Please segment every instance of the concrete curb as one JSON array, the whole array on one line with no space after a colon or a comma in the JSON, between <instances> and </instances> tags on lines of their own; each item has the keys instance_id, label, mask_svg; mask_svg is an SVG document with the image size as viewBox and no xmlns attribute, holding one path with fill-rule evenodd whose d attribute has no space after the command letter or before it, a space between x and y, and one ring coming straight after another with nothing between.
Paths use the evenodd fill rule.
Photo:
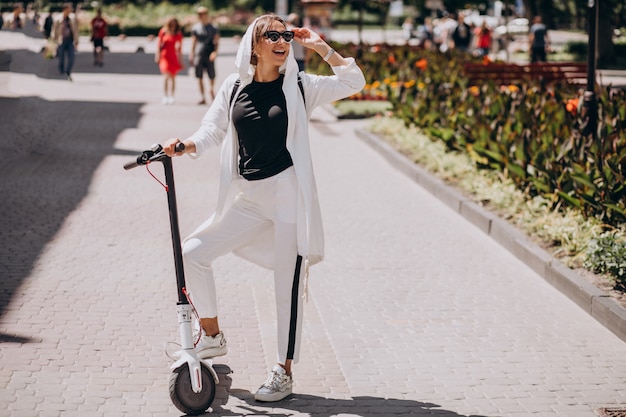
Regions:
<instances>
[{"instance_id":1,"label":"concrete curb","mask_svg":"<svg viewBox=\"0 0 626 417\"><path fill-rule=\"evenodd\" d=\"M467 220L491 237L502 246L527 265L548 282L622 340L626 342L626 309L609 297L607 293L599 289L572 270L561 263L547 252L530 240L525 234L496 215L470 200L454 188L410 160L374 134L361 128L356 131L356 135L387 159L390 163Z\"/></svg>"}]
</instances>

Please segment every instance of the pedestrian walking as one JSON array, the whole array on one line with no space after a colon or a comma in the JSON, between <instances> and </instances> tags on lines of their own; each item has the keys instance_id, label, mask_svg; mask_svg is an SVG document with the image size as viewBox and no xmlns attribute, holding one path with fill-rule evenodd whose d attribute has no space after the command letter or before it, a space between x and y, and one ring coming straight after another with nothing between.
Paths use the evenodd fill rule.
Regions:
<instances>
[{"instance_id":1,"label":"pedestrian walking","mask_svg":"<svg viewBox=\"0 0 626 417\"><path fill-rule=\"evenodd\" d=\"M470 26L465 21L465 16L461 13L458 17L458 23L452 33L451 37L455 49L465 52L469 52L471 46L472 40L472 31Z\"/></svg>"},{"instance_id":2,"label":"pedestrian walking","mask_svg":"<svg viewBox=\"0 0 626 417\"><path fill-rule=\"evenodd\" d=\"M91 22L91 30L92 32L91 39L93 43L93 47L94 65L102 67L103 66L104 48L104 39L107 34L107 30L108 26L106 20L102 16L102 10L98 7L96 15Z\"/></svg>"},{"instance_id":3,"label":"pedestrian walking","mask_svg":"<svg viewBox=\"0 0 626 417\"><path fill-rule=\"evenodd\" d=\"M65 75L69 81L72 81L71 74L75 59L75 53L78 46L79 38L78 26L76 16L72 12L73 8L72 3L64 3L62 10L62 14L54 21L53 28L53 37L57 45L57 49L56 53L59 60L59 73Z\"/></svg>"},{"instance_id":4,"label":"pedestrian walking","mask_svg":"<svg viewBox=\"0 0 626 417\"><path fill-rule=\"evenodd\" d=\"M407 16L401 26L403 40L408 44L410 40L414 38L415 37L414 28L413 18L411 16Z\"/></svg>"},{"instance_id":5,"label":"pedestrian walking","mask_svg":"<svg viewBox=\"0 0 626 417\"><path fill-rule=\"evenodd\" d=\"M434 28L434 36L436 47L443 53L447 52L451 45L452 41L452 34L457 24L455 18L455 14L445 14L439 21Z\"/></svg>"},{"instance_id":6,"label":"pedestrian walking","mask_svg":"<svg viewBox=\"0 0 626 417\"><path fill-rule=\"evenodd\" d=\"M476 31L476 50L475 52L476 56L483 57L488 56L490 52L492 44L492 32L485 20L482 24Z\"/></svg>"},{"instance_id":7,"label":"pedestrian walking","mask_svg":"<svg viewBox=\"0 0 626 417\"><path fill-rule=\"evenodd\" d=\"M541 16L535 16L535 17L529 31L529 41L530 59L531 63L540 62L547 62L547 52L549 48L549 38L547 28L543 22Z\"/></svg>"},{"instance_id":8,"label":"pedestrian walking","mask_svg":"<svg viewBox=\"0 0 626 417\"><path fill-rule=\"evenodd\" d=\"M417 33L418 45L427 50L432 50L434 46L434 29L432 19L429 17L425 17L423 24L420 24L417 29Z\"/></svg>"},{"instance_id":9,"label":"pedestrian walking","mask_svg":"<svg viewBox=\"0 0 626 417\"><path fill-rule=\"evenodd\" d=\"M49 12L44 21L43 27L43 31L45 39L48 40L51 38L52 29L53 25L53 17L52 12Z\"/></svg>"},{"instance_id":10,"label":"pedestrian walking","mask_svg":"<svg viewBox=\"0 0 626 417\"><path fill-rule=\"evenodd\" d=\"M163 104L174 104L175 100L176 76L182 68L182 48L183 36L181 27L177 19L173 17L167 20L166 25L159 30L158 37L158 46L155 59L164 78L164 91Z\"/></svg>"},{"instance_id":11,"label":"pedestrian walking","mask_svg":"<svg viewBox=\"0 0 626 417\"><path fill-rule=\"evenodd\" d=\"M21 4L15 4L13 8L12 17L12 29L14 29L18 30L23 28L23 24L22 17L23 9Z\"/></svg>"},{"instance_id":12,"label":"pedestrian walking","mask_svg":"<svg viewBox=\"0 0 626 417\"><path fill-rule=\"evenodd\" d=\"M205 7L198 7L197 12L199 21L191 28L191 51L189 57L189 64L195 68L195 75L198 81L201 98L198 104L206 104L204 82L204 74L206 71L209 81L209 92L213 100L215 96L214 90L216 73L215 70L215 60L217 57L217 53L219 41L219 31L212 25L209 10Z\"/></svg>"},{"instance_id":13,"label":"pedestrian walking","mask_svg":"<svg viewBox=\"0 0 626 417\"><path fill-rule=\"evenodd\" d=\"M235 63L238 71L226 78L196 132L184 141L185 151L175 153L175 146L181 139L171 139L165 142L164 149L169 156L187 154L195 158L205 153L208 148L222 145L221 173L216 212L184 241L183 252L188 287L200 317L200 340L195 350L202 359L227 354L226 340L218 322L217 295L211 263L219 257L231 252L273 271L277 313L277 363L255 395L258 401L279 401L292 393L292 364L298 361L301 342L303 303L308 267L322 260L324 253L322 223L309 145L308 120L314 108L360 92L366 83L363 74L353 58L345 58L335 51L315 32L306 28L287 29L287 23L278 15L266 15L256 18L245 32L238 50ZM299 72L291 46L292 40L317 53L333 68L334 76L324 76Z\"/></svg>"}]
</instances>

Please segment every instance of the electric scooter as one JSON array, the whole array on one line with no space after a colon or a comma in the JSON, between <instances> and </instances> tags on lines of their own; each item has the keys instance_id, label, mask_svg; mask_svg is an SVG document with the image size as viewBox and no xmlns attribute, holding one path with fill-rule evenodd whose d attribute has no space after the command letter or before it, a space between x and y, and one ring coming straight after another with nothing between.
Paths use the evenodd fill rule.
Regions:
<instances>
[{"instance_id":1,"label":"electric scooter","mask_svg":"<svg viewBox=\"0 0 626 417\"><path fill-rule=\"evenodd\" d=\"M154 162L160 162L164 165L165 177L164 187L167 193L171 232L178 292L177 313L179 330L181 342L181 349L172 355L177 359L170 367L172 373L169 378L169 390L171 401L180 411L191 415L204 413L211 405L215 397L216 389L219 380L211 359L199 359L196 353L192 330L192 320L195 315L195 310L186 293L181 243L172 162L171 158L165 154L161 145L156 144L150 149L142 152L134 161L125 164L123 168L127 170L140 166L147 166ZM175 151L180 152L184 150L184 143L178 143Z\"/></svg>"}]
</instances>

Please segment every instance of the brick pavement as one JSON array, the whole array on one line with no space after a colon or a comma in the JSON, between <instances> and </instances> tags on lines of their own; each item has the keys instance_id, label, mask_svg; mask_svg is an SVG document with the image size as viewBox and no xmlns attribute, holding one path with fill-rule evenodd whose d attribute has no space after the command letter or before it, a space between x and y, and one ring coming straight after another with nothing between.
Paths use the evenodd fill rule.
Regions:
<instances>
[{"instance_id":1,"label":"brick pavement","mask_svg":"<svg viewBox=\"0 0 626 417\"><path fill-rule=\"evenodd\" d=\"M367 122L336 120L322 109L316 115L310 132L327 237L327 260L311 270L310 300L306 307L302 361L295 368L295 396L274 405L257 404L251 397L275 359L273 295L269 273L229 255L215 264L221 307L221 323L229 341L230 353L218 361L233 369L231 396L213 415L248 416L388 416L392 415L592 417L600 406L626 406L626 344L474 226L394 168L353 134ZM205 109L194 104L197 100L195 79L179 76L176 106L161 106L161 77L155 73L148 44L145 56L113 41L103 70L93 69L85 41L71 83L56 77L54 63L35 54L39 41L1 30L0 49L11 50L11 72L0 72L0 118L3 128L2 150L10 157L0 168L3 201L0 212L6 226L0 233L1 270L0 379L1 417L42 416L179 416L166 394L170 360L163 354L163 342L176 340L175 292L165 197L159 185L141 169L125 173L120 166L139 150L173 135L184 136L195 129ZM202 160L176 159L175 164L182 234L186 234L210 212L215 200L217 151ZM229 73L236 45L225 40L218 64L218 82Z\"/></svg>"}]
</instances>

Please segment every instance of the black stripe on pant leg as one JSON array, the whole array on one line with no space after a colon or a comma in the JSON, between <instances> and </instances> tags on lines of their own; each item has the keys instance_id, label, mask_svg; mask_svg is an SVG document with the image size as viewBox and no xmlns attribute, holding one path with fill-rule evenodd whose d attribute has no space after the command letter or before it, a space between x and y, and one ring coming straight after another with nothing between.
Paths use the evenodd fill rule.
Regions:
<instances>
[{"instance_id":1,"label":"black stripe on pant leg","mask_svg":"<svg viewBox=\"0 0 626 417\"><path fill-rule=\"evenodd\" d=\"M294 356L296 338L298 314L299 292L299 284L302 260L302 256L298 255L296 263L292 287L291 302L291 308L289 332L288 348L286 358L288 360L292 360Z\"/></svg>"}]
</instances>

